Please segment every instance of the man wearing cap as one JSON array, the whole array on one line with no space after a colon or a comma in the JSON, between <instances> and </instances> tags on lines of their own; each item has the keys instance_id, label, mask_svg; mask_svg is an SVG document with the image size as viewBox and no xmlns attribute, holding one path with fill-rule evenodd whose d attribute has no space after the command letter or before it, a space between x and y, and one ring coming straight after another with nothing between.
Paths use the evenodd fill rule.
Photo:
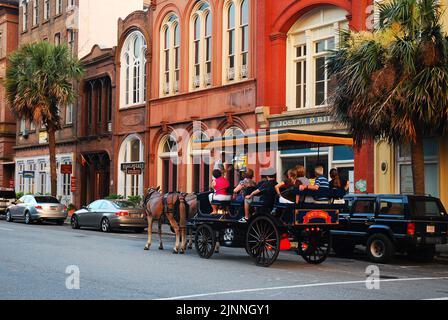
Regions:
<instances>
[{"instance_id":1,"label":"man wearing cap","mask_svg":"<svg viewBox=\"0 0 448 320\"><path fill-rule=\"evenodd\" d=\"M245 212L245 217L238 221L242 223L247 223L250 217L250 206L252 203L255 196L261 193L266 207L271 208L273 207L276 195L275 186L277 185L276 176L276 171L272 168L262 170L261 174L262 180L257 184L257 189L245 198L245 202L244 206Z\"/></svg>"}]
</instances>

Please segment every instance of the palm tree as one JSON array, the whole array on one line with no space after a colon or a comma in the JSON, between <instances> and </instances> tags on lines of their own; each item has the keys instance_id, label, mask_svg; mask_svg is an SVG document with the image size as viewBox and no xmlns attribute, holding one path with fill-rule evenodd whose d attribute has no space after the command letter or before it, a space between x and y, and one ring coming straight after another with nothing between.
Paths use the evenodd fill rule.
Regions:
<instances>
[{"instance_id":1,"label":"palm tree","mask_svg":"<svg viewBox=\"0 0 448 320\"><path fill-rule=\"evenodd\" d=\"M8 63L4 83L6 91L6 95L10 108L17 118L29 120L37 124L41 123L45 125L48 135L50 160L51 192L53 196L57 196L56 149L56 132L62 128L62 124L59 107L74 102L76 96L76 92L73 87L74 82L82 78L84 71L79 61L73 57L67 45L53 45L46 41L37 43L27 44L13 53L8 58Z\"/></svg>"},{"instance_id":2,"label":"palm tree","mask_svg":"<svg viewBox=\"0 0 448 320\"><path fill-rule=\"evenodd\" d=\"M337 79L337 84L330 98L330 103L337 118L346 125L353 136L357 146L361 147L363 140L374 139L385 139L394 144L408 144L411 148L411 152L414 193L425 194L423 137L428 136L441 135L448 131L448 41L441 22L442 11L438 0L392 0L379 5L380 15L379 26L372 32L356 32L342 31L340 47L333 53L328 62L328 69L332 79Z\"/></svg>"}]
</instances>

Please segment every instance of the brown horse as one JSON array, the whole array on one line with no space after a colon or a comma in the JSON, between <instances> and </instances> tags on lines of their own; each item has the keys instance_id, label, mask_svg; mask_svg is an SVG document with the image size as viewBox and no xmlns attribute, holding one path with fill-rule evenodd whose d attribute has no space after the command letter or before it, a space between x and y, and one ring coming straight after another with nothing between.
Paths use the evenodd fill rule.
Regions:
<instances>
[{"instance_id":1,"label":"brown horse","mask_svg":"<svg viewBox=\"0 0 448 320\"><path fill-rule=\"evenodd\" d=\"M162 223L161 219L164 214L167 218L176 235L176 240L173 252L175 254L181 253L181 254L185 253L187 241L186 240L186 225L187 221L185 201L185 197L180 193L170 193L165 195L165 196L160 193L160 187L156 188L149 188L144 200L144 206L147 217L148 225L148 240L145 246L144 250L150 250L152 242L152 227L154 218L158 220L159 246L159 250L163 250L162 233L161 226L162 228ZM179 204L179 225L174 218L174 208L176 204Z\"/></svg>"}]
</instances>

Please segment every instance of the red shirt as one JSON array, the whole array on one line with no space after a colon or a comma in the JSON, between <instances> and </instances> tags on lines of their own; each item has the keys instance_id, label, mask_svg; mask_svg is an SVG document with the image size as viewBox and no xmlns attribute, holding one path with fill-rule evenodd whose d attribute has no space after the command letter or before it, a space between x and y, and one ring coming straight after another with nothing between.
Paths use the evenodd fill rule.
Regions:
<instances>
[{"instance_id":1,"label":"red shirt","mask_svg":"<svg viewBox=\"0 0 448 320\"><path fill-rule=\"evenodd\" d=\"M230 183L229 182L226 178L222 177L215 179L215 194L218 195L228 195L227 191L226 189L230 187Z\"/></svg>"}]
</instances>

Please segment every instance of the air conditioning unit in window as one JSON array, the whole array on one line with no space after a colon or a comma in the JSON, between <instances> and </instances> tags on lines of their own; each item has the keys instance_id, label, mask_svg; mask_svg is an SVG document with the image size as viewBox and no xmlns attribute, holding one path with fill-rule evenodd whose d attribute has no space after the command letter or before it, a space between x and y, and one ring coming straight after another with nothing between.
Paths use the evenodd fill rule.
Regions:
<instances>
[{"instance_id":1,"label":"air conditioning unit in window","mask_svg":"<svg viewBox=\"0 0 448 320\"><path fill-rule=\"evenodd\" d=\"M27 129L23 129L22 134L22 135L26 140L29 136L29 131Z\"/></svg>"},{"instance_id":2,"label":"air conditioning unit in window","mask_svg":"<svg viewBox=\"0 0 448 320\"><path fill-rule=\"evenodd\" d=\"M199 75L198 77L196 74L193 78L193 86L196 88L198 88L200 85Z\"/></svg>"},{"instance_id":3,"label":"air conditioning unit in window","mask_svg":"<svg viewBox=\"0 0 448 320\"><path fill-rule=\"evenodd\" d=\"M211 85L211 73L207 73L206 75L205 73L205 86L207 86Z\"/></svg>"},{"instance_id":4,"label":"air conditioning unit in window","mask_svg":"<svg viewBox=\"0 0 448 320\"><path fill-rule=\"evenodd\" d=\"M227 73L227 80L230 81L235 79L235 69L233 68L228 68Z\"/></svg>"},{"instance_id":5,"label":"air conditioning unit in window","mask_svg":"<svg viewBox=\"0 0 448 320\"><path fill-rule=\"evenodd\" d=\"M108 132L112 132L112 124L110 121L107 125L107 128Z\"/></svg>"}]
</instances>

